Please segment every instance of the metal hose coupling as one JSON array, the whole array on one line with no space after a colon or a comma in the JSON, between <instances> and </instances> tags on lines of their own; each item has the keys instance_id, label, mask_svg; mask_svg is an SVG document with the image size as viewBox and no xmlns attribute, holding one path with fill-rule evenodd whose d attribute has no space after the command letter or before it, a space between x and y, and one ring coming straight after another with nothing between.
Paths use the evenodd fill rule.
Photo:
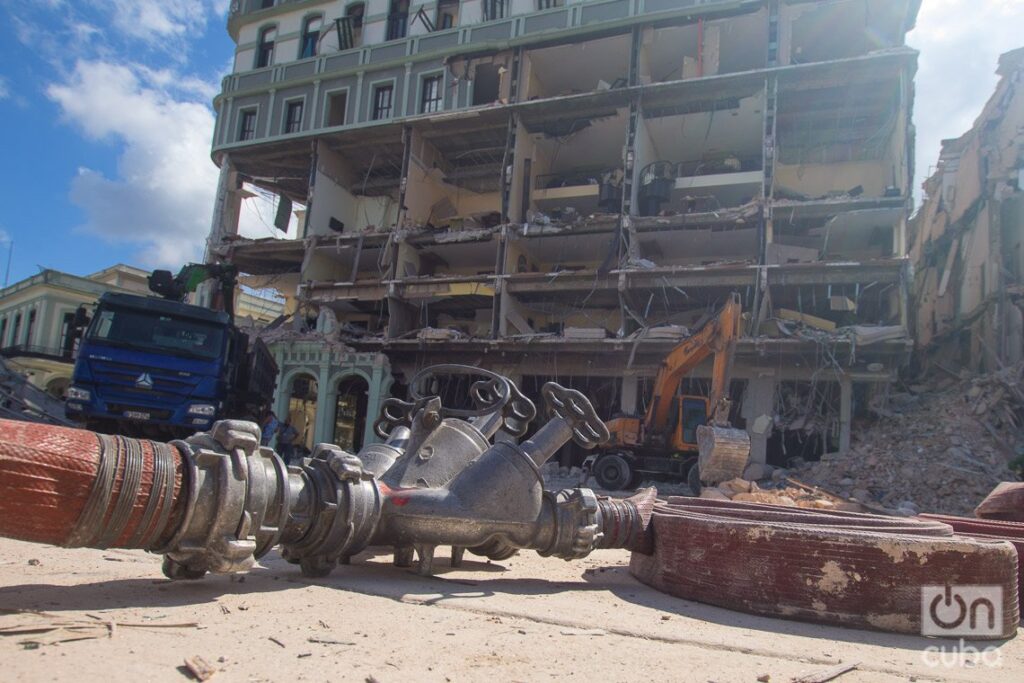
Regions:
<instances>
[{"instance_id":1,"label":"metal hose coupling","mask_svg":"<svg viewBox=\"0 0 1024 683\"><path fill-rule=\"evenodd\" d=\"M208 571L227 573L245 569L279 542L291 505L291 488L288 484L288 473L283 463L270 448L260 448L260 429L255 423L236 420L215 422L211 430L173 443L181 453L185 472L184 516L176 532L164 545L149 550L165 555L163 571L171 579L199 579Z\"/></svg>"},{"instance_id":2,"label":"metal hose coupling","mask_svg":"<svg viewBox=\"0 0 1024 683\"><path fill-rule=\"evenodd\" d=\"M382 499L381 490L373 476L364 469L362 461L357 457L332 444L317 444L311 458L305 460L301 466L290 468L294 476L300 478L304 500L298 503L292 513L293 521L282 543L282 556L291 563L300 565L304 575L312 577L326 576L338 563L347 564L350 557L363 550L368 544L373 535L381 515Z\"/></svg>"}]
</instances>

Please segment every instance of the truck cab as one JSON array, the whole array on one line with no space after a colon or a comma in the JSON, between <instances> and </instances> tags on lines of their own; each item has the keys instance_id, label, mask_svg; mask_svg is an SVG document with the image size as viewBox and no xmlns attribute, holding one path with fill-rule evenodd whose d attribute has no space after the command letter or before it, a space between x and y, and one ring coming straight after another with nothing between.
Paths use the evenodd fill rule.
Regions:
<instances>
[{"instance_id":1,"label":"truck cab","mask_svg":"<svg viewBox=\"0 0 1024 683\"><path fill-rule=\"evenodd\" d=\"M119 430L163 436L180 436L206 429L223 414L240 358L246 351L246 336L234 330L229 314L173 301L108 292L103 295L79 347L71 386L67 393L66 411L69 417L100 431Z\"/></svg>"}]
</instances>

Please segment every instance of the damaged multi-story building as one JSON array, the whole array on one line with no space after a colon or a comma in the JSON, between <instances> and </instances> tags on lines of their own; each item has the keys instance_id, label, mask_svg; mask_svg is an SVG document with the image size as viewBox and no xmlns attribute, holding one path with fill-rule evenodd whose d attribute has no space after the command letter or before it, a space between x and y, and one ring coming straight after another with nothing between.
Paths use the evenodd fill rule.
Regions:
<instances>
[{"instance_id":1,"label":"damaged multi-story building","mask_svg":"<svg viewBox=\"0 0 1024 683\"><path fill-rule=\"evenodd\" d=\"M972 129L960 137L943 141L937 169L924 183L925 201L911 224L910 255L916 269L913 292L915 337L921 351L922 368L940 367L954 373L962 369L991 372L1020 361L1024 355L1024 315L1021 308L1024 291L1024 117L1024 48L1001 55L998 66L999 84Z\"/></svg>"},{"instance_id":2,"label":"damaged multi-story building","mask_svg":"<svg viewBox=\"0 0 1024 683\"><path fill-rule=\"evenodd\" d=\"M913 169L912 103L917 53L904 45L920 0L439 0L418 5L402 0L243 0L232 5L227 28L237 44L234 69L218 95L213 154L222 176L212 234L213 254L238 266L253 286L274 287L287 297L298 333L274 343L280 368L278 411L312 415L306 439L354 446L373 437L372 420L381 402L425 365L448 362L474 364L510 375L531 395L549 378L587 393L603 416L643 413L652 379L667 352L736 292L742 297L744 331L733 362L733 421L751 432L753 461L848 449L852 419L909 358L906 239ZM247 239L237 236L239 208L253 185L279 195L278 226L293 224L285 239ZM705 392L709 368L700 368L682 383L691 394Z\"/></svg>"}]
</instances>

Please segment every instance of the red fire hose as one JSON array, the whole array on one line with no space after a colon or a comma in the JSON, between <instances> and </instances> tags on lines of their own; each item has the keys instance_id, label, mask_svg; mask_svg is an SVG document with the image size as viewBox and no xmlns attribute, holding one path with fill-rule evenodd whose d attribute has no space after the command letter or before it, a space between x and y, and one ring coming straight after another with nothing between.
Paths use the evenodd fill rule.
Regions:
<instances>
[{"instance_id":1,"label":"red fire hose","mask_svg":"<svg viewBox=\"0 0 1024 683\"><path fill-rule=\"evenodd\" d=\"M167 533L176 527L183 512L177 498L182 486L181 456L177 449L170 445L36 423L0 420L0 535L26 541L73 547L93 547L148 548L159 544Z\"/></svg>"},{"instance_id":2,"label":"red fire hose","mask_svg":"<svg viewBox=\"0 0 1024 683\"><path fill-rule=\"evenodd\" d=\"M673 498L655 507L652 520L653 554L632 553L631 573L644 583L675 596L750 613L862 628L921 634L921 604L923 587L939 585L993 585L1002 587L1002 616L998 637L1013 637L1018 623L1017 553L1010 543L954 535L952 527L939 521L892 518L854 513L833 512L691 498Z\"/></svg>"}]
</instances>

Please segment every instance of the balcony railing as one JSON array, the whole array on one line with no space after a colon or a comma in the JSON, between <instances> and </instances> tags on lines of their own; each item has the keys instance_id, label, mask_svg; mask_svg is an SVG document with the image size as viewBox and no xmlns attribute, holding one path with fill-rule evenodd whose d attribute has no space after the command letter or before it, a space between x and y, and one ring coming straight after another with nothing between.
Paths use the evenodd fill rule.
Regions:
<instances>
[{"instance_id":1,"label":"balcony railing","mask_svg":"<svg viewBox=\"0 0 1024 683\"><path fill-rule=\"evenodd\" d=\"M72 353L70 349L66 350L58 347L53 347L37 345L19 344L14 345L10 345L0 348L0 356L7 357L34 357L66 361L70 362L72 359Z\"/></svg>"}]
</instances>

